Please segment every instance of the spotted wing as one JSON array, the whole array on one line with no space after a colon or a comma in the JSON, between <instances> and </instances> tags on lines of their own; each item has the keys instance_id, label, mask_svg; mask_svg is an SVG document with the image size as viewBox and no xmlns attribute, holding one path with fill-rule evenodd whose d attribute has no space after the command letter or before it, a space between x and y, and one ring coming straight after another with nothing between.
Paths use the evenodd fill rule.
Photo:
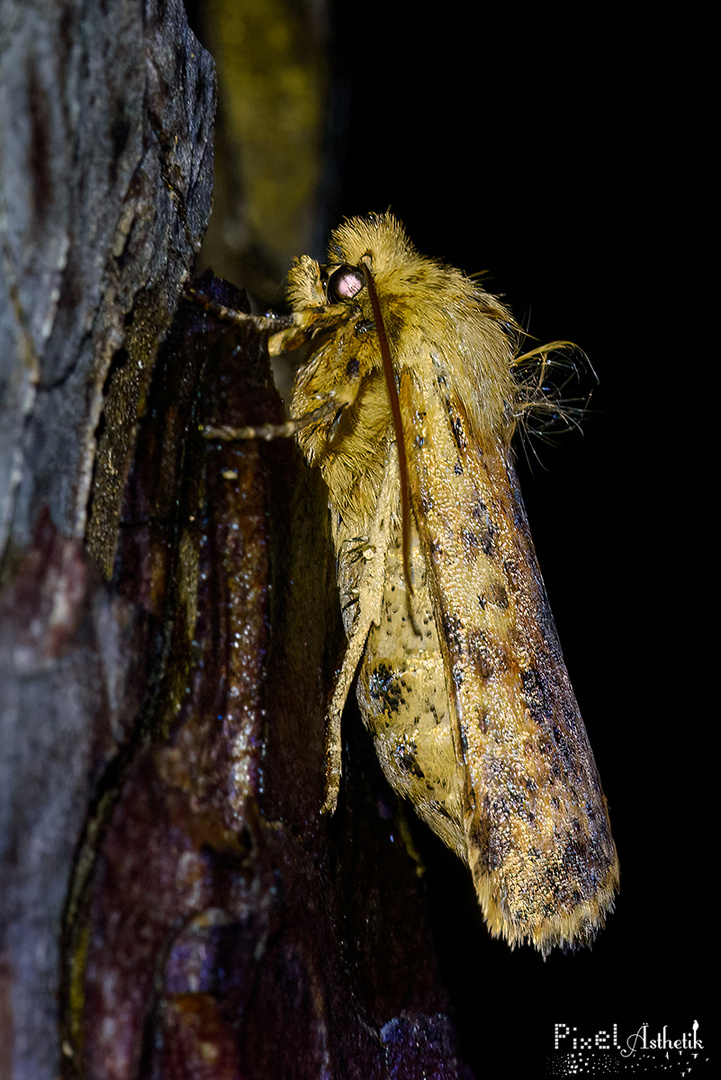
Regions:
<instances>
[{"instance_id":1,"label":"spotted wing","mask_svg":"<svg viewBox=\"0 0 721 1080\"><path fill-rule=\"evenodd\" d=\"M479 439L437 359L433 379L421 379L412 367L403 368L400 389L413 512L431 571L432 591L449 692L455 752L464 772L463 819L469 865L489 929L513 944L529 940L545 953L554 945L582 944L592 939L611 905L618 882L618 862L597 769L566 669L535 554L509 447L499 438Z\"/></svg>"}]
</instances>

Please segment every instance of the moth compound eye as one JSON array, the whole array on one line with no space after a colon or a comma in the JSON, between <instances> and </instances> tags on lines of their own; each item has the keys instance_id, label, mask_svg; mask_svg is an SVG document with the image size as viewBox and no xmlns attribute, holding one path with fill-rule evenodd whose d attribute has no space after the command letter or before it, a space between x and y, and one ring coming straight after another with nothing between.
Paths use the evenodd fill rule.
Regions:
<instances>
[{"instance_id":1,"label":"moth compound eye","mask_svg":"<svg viewBox=\"0 0 721 1080\"><path fill-rule=\"evenodd\" d=\"M326 292L329 303L338 303L345 299L354 298L365 286L365 279L362 270L344 264L335 270L328 280Z\"/></svg>"}]
</instances>

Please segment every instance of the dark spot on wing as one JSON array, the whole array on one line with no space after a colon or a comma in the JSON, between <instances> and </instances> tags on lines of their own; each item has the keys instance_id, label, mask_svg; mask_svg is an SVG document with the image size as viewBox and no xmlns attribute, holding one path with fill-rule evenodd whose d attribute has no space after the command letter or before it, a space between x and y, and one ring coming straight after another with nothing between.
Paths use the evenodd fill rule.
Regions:
<instances>
[{"instance_id":1,"label":"dark spot on wing","mask_svg":"<svg viewBox=\"0 0 721 1080\"><path fill-rule=\"evenodd\" d=\"M386 713L395 713L403 703L401 682L393 671L384 664L380 664L370 672L368 682L369 695L375 701L380 703L382 711Z\"/></svg>"},{"instance_id":2,"label":"dark spot on wing","mask_svg":"<svg viewBox=\"0 0 721 1080\"><path fill-rule=\"evenodd\" d=\"M534 668L521 672L521 683L525 700L533 721L539 725L545 725L552 711L552 704L549 700L546 687L542 678Z\"/></svg>"},{"instance_id":3,"label":"dark spot on wing","mask_svg":"<svg viewBox=\"0 0 721 1080\"><path fill-rule=\"evenodd\" d=\"M496 552L496 543L495 538L497 530L492 522L485 503L479 499L471 510L471 515L475 521L479 523L480 528L477 530L478 542L485 555L489 557L494 557Z\"/></svg>"},{"instance_id":4,"label":"dark spot on wing","mask_svg":"<svg viewBox=\"0 0 721 1080\"><path fill-rule=\"evenodd\" d=\"M492 600L498 607L505 610L509 605L509 601L507 593L504 587L499 583L493 585L492 590Z\"/></svg>"},{"instance_id":5,"label":"dark spot on wing","mask_svg":"<svg viewBox=\"0 0 721 1080\"><path fill-rule=\"evenodd\" d=\"M494 658L483 631L472 631L468 636L468 658L477 677L485 682L493 674L495 667Z\"/></svg>"},{"instance_id":6,"label":"dark spot on wing","mask_svg":"<svg viewBox=\"0 0 721 1080\"><path fill-rule=\"evenodd\" d=\"M414 776L420 779L424 779L425 775L418 762L417 755L417 746L415 742L411 741L402 741L395 747L394 757L400 771L408 775Z\"/></svg>"}]
</instances>

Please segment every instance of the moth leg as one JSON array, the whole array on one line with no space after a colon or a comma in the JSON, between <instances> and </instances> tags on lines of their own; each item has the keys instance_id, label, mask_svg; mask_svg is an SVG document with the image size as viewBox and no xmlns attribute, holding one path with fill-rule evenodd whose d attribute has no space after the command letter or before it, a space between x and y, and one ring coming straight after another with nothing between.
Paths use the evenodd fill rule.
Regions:
<instances>
[{"instance_id":1,"label":"moth leg","mask_svg":"<svg viewBox=\"0 0 721 1080\"><path fill-rule=\"evenodd\" d=\"M223 305L213 297L204 292L193 287L189 287L185 294L187 298L201 307L207 312L224 321L244 326L251 325L258 331L269 330L277 332L286 328L293 323L292 317L284 316L257 316Z\"/></svg>"},{"instance_id":2,"label":"moth leg","mask_svg":"<svg viewBox=\"0 0 721 1080\"><path fill-rule=\"evenodd\" d=\"M326 739L325 743L326 765L326 787L322 813L332 815L336 809L342 772L342 754L341 719L348 693L364 650L371 620L369 619L363 631L356 634L349 643L334 689L326 718Z\"/></svg>"},{"instance_id":3,"label":"moth leg","mask_svg":"<svg viewBox=\"0 0 721 1080\"><path fill-rule=\"evenodd\" d=\"M225 441L231 441L255 439L261 439L269 441L276 438L292 437L308 426L336 412L338 408L334 398L331 394L328 399L312 411L300 417L292 418L284 423L242 427L237 428L225 426L201 426L200 430L205 438L212 440Z\"/></svg>"},{"instance_id":4,"label":"moth leg","mask_svg":"<svg viewBox=\"0 0 721 1080\"><path fill-rule=\"evenodd\" d=\"M363 544L363 553L360 557L365 564L358 577L358 585L351 589L356 599L348 603L349 597L344 588L340 599L344 607L344 621L348 638L348 646L333 691L326 718L326 789L322 812L326 814L333 814L336 809L342 772L342 754L341 719L347 696L364 652L371 625L380 621L385 559L383 549L368 542ZM348 619L348 606L356 608L354 618ZM336 537L339 550L345 544Z\"/></svg>"},{"instance_id":5,"label":"moth leg","mask_svg":"<svg viewBox=\"0 0 721 1080\"><path fill-rule=\"evenodd\" d=\"M392 453L379 496L377 508L367 538L359 538L339 515L332 524L334 543L338 559L338 576L343 619L348 645L334 688L326 718L326 791L322 812L332 815L337 805L342 769L341 719L348 693L365 650L371 626L381 623L390 518L398 518L398 465Z\"/></svg>"}]
</instances>

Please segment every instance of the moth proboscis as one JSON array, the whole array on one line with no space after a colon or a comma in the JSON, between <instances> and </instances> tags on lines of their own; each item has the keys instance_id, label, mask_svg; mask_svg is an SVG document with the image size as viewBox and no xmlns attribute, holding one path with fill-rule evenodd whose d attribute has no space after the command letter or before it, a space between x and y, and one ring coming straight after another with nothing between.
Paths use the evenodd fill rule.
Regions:
<instances>
[{"instance_id":1,"label":"moth proboscis","mask_svg":"<svg viewBox=\"0 0 721 1080\"><path fill-rule=\"evenodd\" d=\"M341 605L348 646L330 698L327 720L327 812L335 808L341 775L340 719L354 678L360 710L389 783L469 866L489 931L514 945L528 941L546 955L553 946L572 947L590 943L612 907L619 882L618 860L597 769L564 662L529 530L513 462L511 437L525 410L543 403L518 373L531 354L518 357L519 331L506 305L459 271L418 254L392 214L349 219L333 233L325 267L305 255L296 261L288 278L292 320L269 337L273 354L305 345L308 352L297 373L288 424L277 429L206 429L208 437L264 437L293 431L309 464L319 467L328 488Z\"/></svg>"}]
</instances>

